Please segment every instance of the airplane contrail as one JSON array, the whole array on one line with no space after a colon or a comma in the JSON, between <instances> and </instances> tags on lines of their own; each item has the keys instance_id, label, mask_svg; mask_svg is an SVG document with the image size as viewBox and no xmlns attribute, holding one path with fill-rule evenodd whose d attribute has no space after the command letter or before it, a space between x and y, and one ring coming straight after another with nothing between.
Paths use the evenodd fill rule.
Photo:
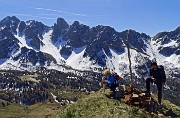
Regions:
<instances>
[{"instance_id":1,"label":"airplane contrail","mask_svg":"<svg viewBox=\"0 0 180 118\"><path fill-rule=\"evenodd\" d=\"M87 16L89 15L81 14L80 14L68 12L58 10L46 8L34 8L38 10L43 10L57 12L71 15L82 16Z\"/></svg>"},{"instance_id":2,"label":"airplane contrail","mask_svg":"<svg viewBox=\"0 0 180 118\"><path fill-rule=\"evenodd\" d=\"M45 17L34 15L25 14L17 13L10 13L4 12L0 12L2 14L8 14L9 16L9 14L17 16L24 16L33 17L45 19L57 19L55 18L49 17Z\"/></svg>"}]
</instances>

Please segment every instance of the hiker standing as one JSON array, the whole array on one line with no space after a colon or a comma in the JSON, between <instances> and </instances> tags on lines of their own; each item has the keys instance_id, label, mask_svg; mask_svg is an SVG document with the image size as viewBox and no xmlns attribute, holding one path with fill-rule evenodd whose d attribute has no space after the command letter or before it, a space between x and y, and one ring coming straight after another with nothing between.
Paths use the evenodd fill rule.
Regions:
<instances>
[{"instance_id":1,"label":"hiker standing","mask_svg":"<svg viewBox=\"0 0 180 118\"><path fill-rule=\"evenodd\" d=\"M150 83L154 83L153 82L157 85L158 93L158 102L161 106L162 93L162 91L163 85L164 85L166 81L166 77L165 73L164 68L163 66L159 66L159 68L156 62L152 62L151 65L150 74L151 78L147 78L146 81L146 91L150 96Z\"/></svg>"}]
</instances>

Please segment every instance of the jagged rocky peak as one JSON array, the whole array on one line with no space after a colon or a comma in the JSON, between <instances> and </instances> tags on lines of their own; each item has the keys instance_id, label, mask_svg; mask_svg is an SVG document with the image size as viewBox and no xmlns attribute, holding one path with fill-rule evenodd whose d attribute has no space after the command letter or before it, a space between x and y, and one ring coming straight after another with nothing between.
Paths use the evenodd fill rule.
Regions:
<instances>
[{"instance_id":1,"label":"jagged rocky peak","mask_svg":"<svg viewBox=\"0 0 180 118\"><path fill-rule=\"evenodd\" d=\"M127 35L129 31L129 39L133 39L133 36L137 38L151 39L150 38L150 36L145 34L146 33L140 33L132 29L128 29L130 30L127 30L120 32L121 37L125 38L126 40L127 36Z\"/></svg>"},{"instance_id":2,"label":"jagged rocky peak","mask_svg":"<svg viewBox=\"0 0 180 118\"><path fill-rule=\"evenodd\" d=\"M14 59L12 60L17 61L19 59L21 61L22 65L22 67L25 62L26 67L28 62L32 63L32 65L40 64L42 66L46 64L49 65L51 62L56 63L57 63L53 56L49 54L42 52L41 51L37 52L35 50L26 48L27 47L22 47L21 49L21 53L20 53L12 58Z\"/></svg>"},{"instance_id":3,"label":"jagged rocky peak","mask_svg":"<svg viewBox=\"0 0 180 118\"><path fill-rule=\"evenodd\" d=\"M162 32L158 33L158 34L154 36L152 40L156 41L157 43L160 42L162 43L160 44L164 44L169 43L170 39L169 40L168 32Z\"/></svg>"},{"instance_id":4,"label":"jagged rocky peak","mask_svg":"<svg viewBox=\"0 0 180 118\"><path fill-rule=\"evenodd\" d=\"M28 20L28 21L26 21L26 23L27 25L34 25L39 22L34 20ZM39 23L40 23L40 22Z\"/></svg>"},{"instance_id":5,"label":"jagged rocky peak","mask_svg":"<svg viewBox=\"0 0 180 118\"><path fill-rule=\"evenodd\" d=\"M19 19L14 16L11 17L9 16L0 21L0 30L1 28L0 33L0 59L4 58L8 58L12 56L12 54L13 54L17 51L19 47L18 42L19 42L15 37L14 35L18 34L17 33L17 31L16 30L20 21ZM4 40L1 40L2 39Z\"/></svg>"},{"instance_id":6,"label":"jagged rocky peak","mask_svg":"<svg viewBox=\"0 0 180 118\"><path fill-rule=\"evenodd\" d=\"M173 31L170 32L170 36L172 39L173 40L178 40L176 41L180 42L180 26L178 27Z\"/></svg>"},{"instance_id":7,"label":"jagged rocky peak","mask_svg":"<svg viewBox=\"0 0 180 118\"><path fill-rule=\"evenodd\" d=\"M78 21L74 21L72 25L70 26L70 30L74 30L75 33L76 30L80 30L80 31L88 29L89 32L90 30L89 31L90 27L86 25L82 24Z\"/></svg>"},{"instance_id":8,"label":"jagged rocky peak","mask_svg":"<svg viewBox=\"0 0 180 118\"><path fill-rule=\"evenodd\" d=\"M91 36L90 33L90 27L79 23L78 21L75 21L69 28L67 32L66 32L62 38L63 38L63 40L69 41L66 43L67 44L63 46L60 52L61 55L64 55L69 56L72 52L74 48L83 48L81 47L89 45L89 41L90 43L92 38L89 36Z\"/></svg>"},{"instance_id":9,"label":"jagged rocky peak","mask_svg":"<svg viewBox=\"0 0 180 118\"><path fill-rule=\"evenodd\" d=\"M99 25L95 27L92 27L91 30L91 38L95 41L100 40L105 43L108 43L106 42L110 43L110 42L118 40L119 36L118 37L119 34L115 29L109 26L105 26ZM105 41L102 41L103 40Z\"/></svg>"},{"instance_id":10,"label":"jagged rocky peak","mask_svg":"<svg viewBox=\"0 0 180 118\"><path fill-rule=\"evenodd\" d=\"M25 35L26 39L28 39L30 44L29 46L30 46L38 50L40 49L40 45L44 45L43 44L41 40L43 40L43 35L47 30L48 32L48 28L50 27L44 25L43 23L33 20L30 20L26 22Z\"/></svg>"},{"instance_id":11,"label":"jagged rocky peak","mask_svg":"<svg viewBox=\"0 0 180 118\"><path fill-rule=\"evenodd\" d=\"M80 24L80 22L78 21L74 21L72 25L73 26L79 26Z\"/></svg>"},{"instance_id":12,"label":"jagged rocky peak","mask_svg":"<svg viewBox=\"0 0 180 118\"><path fill-rule=\"evenodd\" d=\"M70 45L77 48L80 47L84 46L82 45L88 45L84 43L86 43L90 41L90 27L79 23L80 22L76 21L69 27L69 29L65 34L63 38L65 40L69 40L69 45Z\"/></svg>"},{"instance_id":13,"label":"jagged rocky peak","mask_svg":"<svg viewBox=\"0 0 180 118\"><path fill-rule=\"evenodd\" d=\"M180 26L175 29L176 31L180 31Z\"/></svg>"},{"instance_id":14,"label":"jagged rocky peak","mask_svg":"<svg viewBox=\"0 0 180 118\"><path fill-rule=\"evenodd\" d=\"M90 32L90 27L86 25L82 24L78 21L74 21L72 25L71 25L69 29L71 31L69 32L76 33L83 33L88 32L86 31ZM83 31L84 29L84 32Z\"/></svg>"},{"instance_id":15,"label":"jagged rocky peak","mask_svg":"<svg viewBox=\"0 0 180 118\"><path fill-rule=\"evenodd\" d=\"M56 23L57 27L58 28L60 29L58 30L67 29L69 27L68 23L62 18L58 18L57 21L57 25Z\"/></svg>"},{"instance_id":16,"label":"jagged rocky peak","mask_svg":"<svg viewBox=\"0 0 180 118\"><path fill-rule=\"evenodd\" d=\"M12 16L11 18L11 16L7 16L7 17L0 21L0 24L4 24L4 25L16 22L20 22L20 21L16 16Z\"/></svg>"},{"instance_id":17,"label":"jagged rocky peak","mask_svg":"<svg viewBox=\"0 0 180 118\"><path fill-rule=\"evenodd\" d=\"M174 54L179 55L180 55L180 45L179 47L180 39L180 27L178 27L174 30L169 32L161 32L157 34L157 35L153 37L153 40L160 44L159 48L158 46L159 53L167 57L168 57Z\"/></svg>"},{"instance_id":18,"label":"jagged rocky peak","mask_svg":"<svg viewBox=\"0 0 180 118\"><path fill-rule=\"evenodd\" d=\"M22 36L24 31L26 27L26 23L24 21L20 21L19 25L18 29L19 27L19 36Z\"/></svg>"},{"instance_id":19,"label":"jagged rocky peak","mask_svg":"<svg viewBox=\"0 0 180 118\"><path fill-rule=\"evenodd\" d=\"M122 32L120 32L120 36L122 39L123 40L126 42L127 36L128 35L128 36L130 47L139 49L141 51L146 51L147 47L146 43L151 40L151 37L150 36L145 34L146 33L141 33L134 31L136 30L129 29L131 30L126 30ZM129 32L129 36L128 33L128 31Z\"/></svg>"},{"instance_id":20,"label":"jagged rocky peak","mask_svg":"<svg viewBox=\"0 0 180 118\"><path fill-rule=\"evenodd\" d=\"M180 26L178 27L174 30L170 32L164 31L166 32L161 32L154 36L153 39L154 40L161 39L165 39L163 38L175 40L180 37ZM160 40L158 40L158 41L159 41Z\"/></svg>"},{"instance_id":21,"label":"jagged rocky peak","mask_svg":"<svg viewBox=\"0 0 180 118\"><path fill-rule=\"evenodd\" d=\"M125 51L122 48L123 43L120 37L119 38L119 33L113 28L109 26L105 26L99 25L98 26L91 28L91 37L93 41L91 45L91 48L88 49L91 49L92 48L97 50L100 51L103 49L105 50L106 54L110 55L109 51L109 47L114 50L118 52L118 53L122 53Z\"/></svg>"},{"instance_id":22,"label":"jagged rocky peak","mask_svg":"<svg viewBox=\"0 0 180 118\"><path fill-rule=\"evenodd\" d=\"M12 16L7 16L7 17L0 21L0 27L5 27L9 30L12 31L13 34L17 34L17 31L16 30L20 21L17 17L14 16L10 17Z\"/></svg>"},{"instance_id":23,"label":"jagged rocky peak","mask_svg":"<svg viewBox=\"0 0 180 118\"><path fill-rule=\"evenodd\" d=\"M44 31L48 30L49 26L44 25L42 22L37 21L33 20L30 20L26 22L26 27L27 25L26 29L31 29L35 31L37 32L35 33L41 33L41 35Z\"/></svg>"},{"instance_id":24,"label":"jagged rocky peak","mask_svg":"<svg viewBox=\"0 0 180 118\"><path fill-rule=\"evenodd\" d=\"M61 35L65 33L65 31L69 26L69 24L62 18L58 18L57 21L58 22L54 24L53 29L52 35L51 39L53 43L54 41L54 43L58 41L58 39Z\"/></svg>"},{"instance_id":25,"label":"jagged rocky peak","mask_svg":"<svg viewBox=\"0 0 180 118\"><path fill-rule=\"evenodd\" d=\"M90 31L90 27L86 25L82 24L78 21L74 21L72 25L71 25L69 29L72 33L75 32L73 33L80 32L78 33L83 33L82 29L83 30L85 30L84 32L88 31L87 30ZM74 32L72 32L72 31L73 31Z\"/></svg>"},{"instance_id":26,"label":"jagged rocky peak","mask_svg":"<svg viewBox=\"0 0 180 118\"><path fill-rule=\"evenodd\" d=\"M115 30L115 29L109 26L99 25L96 26L92 28L94 29L101 30L107 30L108 29L116 31Z\"/></svg>"},{"instance_id":27,"label":"jagged rocky peak","mask_svg":"<svg viewBox=\"0 0 180 118\"><path fill-rule=\"evenodd\" d=\"M121 38L120 40L119 34L115 29L110 27L111 26L105 26L99 25L95 27L92 27L91 30L91 35L90 37L92 41L90 43L87 47L83 56L86 57L90 57L90 60L95 60L96 63L102 66L105 66L106 62L105 57L106 59L106 55L110 56L111 57L112 55L110 51L110 48L114 50L119 53L123 53L124 52L124 48L122 48L122 43L123 45Z\"/></svg>"}]
</instances>

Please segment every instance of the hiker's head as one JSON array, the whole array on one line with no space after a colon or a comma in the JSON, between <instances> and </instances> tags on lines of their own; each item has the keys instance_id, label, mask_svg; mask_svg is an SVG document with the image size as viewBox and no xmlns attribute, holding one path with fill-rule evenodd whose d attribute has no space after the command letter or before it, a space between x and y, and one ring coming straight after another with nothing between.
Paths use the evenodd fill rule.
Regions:
<instances>
[{"instance_id":1,"label":"hiker's head","mask_svg":"<svg viewBox=\"0 0 180 118\"><path fill-rule=\"evenodd\" d=\"M111 71L107 69L107 70L104 71L104 75L107 76L111 74L110 72Z\"/></svg>"},{"instance_id":2,"label":"hiker's head","mask_svg":"<svg viewBox=\"0 0 180 118\"><path fill-rule=\"evenodd\" d=\"M157 69L157 63L156 62L152 62L151 64L151 68L156 69Z\"/></svg>"}]
</instances>

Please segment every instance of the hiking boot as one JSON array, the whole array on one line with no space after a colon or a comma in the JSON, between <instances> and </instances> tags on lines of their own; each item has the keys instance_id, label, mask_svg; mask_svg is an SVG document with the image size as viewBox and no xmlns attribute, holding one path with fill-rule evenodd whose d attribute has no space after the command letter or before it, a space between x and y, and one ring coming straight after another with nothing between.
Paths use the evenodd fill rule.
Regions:
<instances>
[{"instance_id":1,"label":"hiking boot","mask_svg":"<svg viewBox=\"0 0 180 118\"><path fill-rule=\"evenodd\" d=\"M111 93L110 95L111 97L115 97L115 93Z\"/></svg>"}]
</instances>

